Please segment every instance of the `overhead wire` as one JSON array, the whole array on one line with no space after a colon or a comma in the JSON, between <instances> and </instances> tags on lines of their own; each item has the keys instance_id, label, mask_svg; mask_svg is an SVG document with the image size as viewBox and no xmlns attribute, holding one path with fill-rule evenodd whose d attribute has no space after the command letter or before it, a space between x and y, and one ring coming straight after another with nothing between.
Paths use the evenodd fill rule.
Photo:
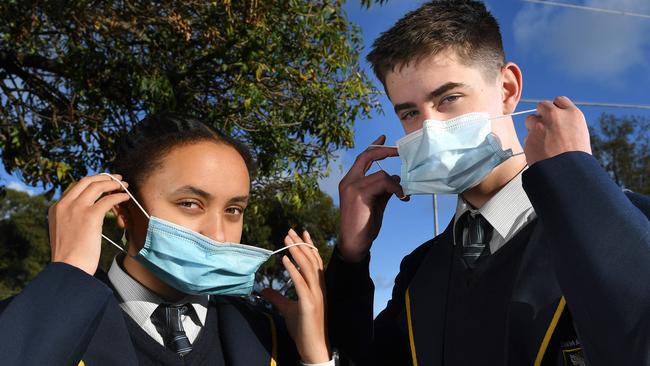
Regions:
<instances>
[{"instance_id":1,"label":"overhead wire","mask_svg":"<svg viewBox=\"0 0 650 366\"><path fill-rule=\"evenodd\" d=\"M561 7L598 12L612 14L627 16L639 17L641 18L650 19L650 15L646 14L617 10L602 8L572 4L565 3L553 1L541 0L521 0L524 2L540 4Z\"/></svg>"}]
</instances>

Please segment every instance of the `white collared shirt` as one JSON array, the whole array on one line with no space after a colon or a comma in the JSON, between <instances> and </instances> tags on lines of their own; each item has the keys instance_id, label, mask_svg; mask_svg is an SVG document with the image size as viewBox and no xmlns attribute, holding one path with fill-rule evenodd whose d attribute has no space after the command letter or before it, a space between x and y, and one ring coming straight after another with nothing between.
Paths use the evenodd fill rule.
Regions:
<instances>
[{"instance_id":1,"label":"white collared shirt","mask_svg":"<svg viewBox=\"0 0 650 366\"><path fill-rule=\"evenodd\" d=\"M108 277L121 299L120 306L149 336L156 340L159 344L164 345L164 341L151 320L151 316L158 306L164 302L160 297L144 286L135 280L126 273L117 262L117 256L113 261L108 273ZM198 317L197 321L193 320L193 317L186 315L181 316L182 324L190 343L194 343L206 321L209 296L189 295L174 304L184 304L188 303L192 305ZM313 364L299 363L303 366L335 366L335 360L331 360L325 363Z\"/></svg>"},{"instance_id":2,"label":"white collared shirt","mask_svg":"<svg viewBox=\"0 0 650 366\"><path fill-rule=\"evenodd\" d=\"M120 306L148 335L164 346L163 339L151 320L151 316L156 309L160 304L165 303L160 297L128 275L117 262L117 258L115 258L108 272L109 279L113 285L121 299ZM197 320L188 315L182 315L181 319L183 327L190 342L193 343L198 336L205 322L207 316L208 296L189 295L174 304L191 304L198 318Z\"/></svg>"},{"instance_id":3,"label":"white collared shirt","mask_svg":"<svg viewBox=\"0 0 650 366\"><path fill-rule=\"evenodd\" d=\"M492 254L498 250L530 222L536 218L536 214L529 199L524 190L522 184L522 171L508 183L487 202L479 210L475 209L459 195L454 221L454 228L459 218L466 212L479 213L491 224L494 229L489 245Z\"/></svg>"}]
</instances>

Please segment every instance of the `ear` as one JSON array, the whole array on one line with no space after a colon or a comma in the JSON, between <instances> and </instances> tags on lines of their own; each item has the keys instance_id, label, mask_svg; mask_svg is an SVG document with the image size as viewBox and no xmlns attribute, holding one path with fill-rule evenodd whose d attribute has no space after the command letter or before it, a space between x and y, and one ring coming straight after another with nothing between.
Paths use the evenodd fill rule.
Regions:
<instances>
[{"instance_id":1,"label":"ear","mask_svg":"<svg viewBox=\"0 0 650 366\"><path fill-rule=\"evenodd\" d=\"M128 229L128 223L131 222L129 215L129 211L126 206L126 203L116 205L111 208L111 212L115 215L117 225L122 229Z\"/></svg>"},{"instance_id":2,"label":"ear","mask_svg":"<svg viewBox=\"0 0 650 366\"><path fill-rule=\"evenodd\" d=\"M523 82L522 73L519 67L515 64L509 61L501 70L502 95L503 109L502 114L508 114L513 113L521 97Z\"/></svg>"}]
</instances>

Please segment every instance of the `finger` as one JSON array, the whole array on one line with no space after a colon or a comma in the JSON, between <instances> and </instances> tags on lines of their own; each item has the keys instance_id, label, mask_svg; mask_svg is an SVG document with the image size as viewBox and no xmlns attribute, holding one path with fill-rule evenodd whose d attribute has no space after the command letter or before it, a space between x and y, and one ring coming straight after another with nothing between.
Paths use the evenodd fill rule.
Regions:
<instances>
[{"instance_id":1,"label":"finger","mask_svg":"<svg viewBox=\"0 0 650 366\"><path fill-rule=\"evenodd\" d=\"M559 108L564 109L576 108L575 104L567 97L565 96L559 96L554 99L553 104Z\"/></svg>"},{"instance_id":2,"label":"finger","mask_svg":"<svg viewBox=\"0 0 650 366\"><path fill-rule=\"evenodd\" d=\"M314 255L317 261L319 270L323 270L324 269L324 265L322 259L318 250L314 250L313 248L308 248L311 254ZM305 242L311 245L314 245L310 235L308 231L304 230L302 236Z\"/></svg>"},{"instance_id":3,"label":"finger","mask_svg":"<svg viewBox=\"0 0 650 366\"><path fill-rule=\"evenodd\" d=\"M74 200L82 205L89 206L93 204L104 194L113 191L123 191L122 186L118 182L111 180L107 181L100 181L94 182L88 185L84 191Z\"/></svg>"},{"instance_id":4,"label":"finger","mask_svg":"<svg viewBox=\"0 0 650 366\"><path fill-rule=\"evenodd\" d=\"M554 104L550 101L544 100L546 101L542 101L537 104L537 115L542 118L539 119L543 121L543 117L549 114L552 110L556 108Z\"/></svg>"},{"instance_id":5,"label":"finger","mask_svg":"<svg viewBox=\"0 0 650 366\"><path fill-rule=\"evenodd\" d=\"M398 183L396 179L390 176L383 171L378 171L366 177L361 183L361 189L369 195L374 196L381 196L387 194L394 194L398 197L405 197L402 186Z\"/></svg>"},{"instance_id":6,"label":"finger","mask_svg":"<svg viewBox=\"0 0 650 366\"><path fill-rule=\"evenodd\" d=\"M125 193L114 193L106 196L97 201L93 206L93 210L97 212L101 212L103 215L107 212L113 207L118 204L129 200L130 196Z\"/></svg>"},{"instance_id":7,"label":"finger","mask_svg":"<svg viewBox=\"0 0 650 366\"><path fill-rule=\"evenodd\" d=\"M290 300L281 295L280 293L275 290L270 288L266 288L260 292L260 296L267 300L269 302L283 315L289 313L289 308L293 305L293 301Z\"/></svg>"},{"instance_id":8,"label":"finger","mask_svg":"<svg viewBox=\"0 0 650 366\"><path fill-rule=\"evenodd\" d=\"M66 198L72 200L76 199L89 185L95 182L108 181L112 180L111 178L105 175L95 175L82 178L82 179L77 182L73 183L67 190L67 191L62 198ZM120 180L122 179L121 175L117 174L113 176Z\"/></svg>"},{"instance_id":9,"label":"finger","mask_svg":"<svg viewBox=\"0 0 650 366\"><path fill-rule=\"evenodd\" d=\"M300 268L300 273L304 276L304 280L309 283L313 283L316 276L315 264L311 261L301 249L302 246L295 246L288 249L293 259ZM290 243L292 244L296 242L288 236L285 239L285 243ZM298 240L299 243L302 240Z\"/></svg>"},{"instance_id":10,"label":"finger","mask_svg":"<svg viewBox=\"0 0 650 366\"><path fill-rule=\"evenodd\" d=\"M290 277L294 283L294 287L299 298L306 298L310 293L308 284L302 274L291 261L287 256L282 256L282 262Z\"/></svg>"},{"instance_id":11,"label":"finger","mask_svg":"<svg viewBox=\"0 0 650 366\"><path fill-rule=\"evenodd\" d=\"M392 157L399 156L397 148L391 147L385 147L383 148L376 148L368 149L358 155L348 173L346 176L355 179L360 177L364 175L370 167L374 161L382 160L388 157Z\"/></svg>"},{"instance_id":12,"label":"finger","mask_svg":"<svg viewBox=\"0 0 650 366\"><path fill-rule=\"evenodd\" d=\"M309 253L315 250L305 245L302 245L294 247L299 251L311 262L314 268L318 268L318 263L317 259L313 257L313 253ZM292 229L289 230L289 235L294 243L302 243L305 241Z\"/></svg>"},{"instance_id":13,"label":"finger","mask_svg":"<svg viewBox=\"0 0 650 366\"><path fill-rule=\"evenodd\" d=\"M526 129L530 131L531 130L539 123L540 117L536 115L529 115L525 120L525 125Z\"/></svg>"}]
</instances>

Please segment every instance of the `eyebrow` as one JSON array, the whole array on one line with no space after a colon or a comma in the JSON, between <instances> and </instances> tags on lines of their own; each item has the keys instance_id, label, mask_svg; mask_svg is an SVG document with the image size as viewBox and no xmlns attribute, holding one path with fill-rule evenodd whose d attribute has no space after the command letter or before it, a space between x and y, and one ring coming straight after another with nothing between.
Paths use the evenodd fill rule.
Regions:
<instances>
[{"instance_id":1,"label":"eyebrow","mask_svg":"<svg viewBox=\"0 0 650 366\"><path fill-rule=\"evenodd\" d=\"M239 196L229 199L228 204L240 203L247 204L249 199L249 196L245 195L247 196Z\"/></svg>"},{"instance_id":2,"label":"eyebrow","mask_svg":"<svg viewBox=\"0 0 650 366\"><path fill-rule=\"evenodd\" d=\"M212 198L212 194L209 193L199 188L193 186L187 185L180 188L173 192L173 194L193 194L198 196L207 200Z\"/></svg>"},{"instance_id":3,"label":"eyebrow","mask_svg":"<svg viewBox=\"0 0 650 366\"><path fill-rule=\"evenodd\" d=\"M464 88L469 86L463 83L453 82L448 82L437 88L431 92L429 94L427 98L429 101L440 96L450 90L458 88ZM395 105L394 108L396 114L399 114L400 111L407 109L414 108L416 107L415 103L409 102L405 102L407 103L403 103Z\"/></svg>"}]
</instances>

